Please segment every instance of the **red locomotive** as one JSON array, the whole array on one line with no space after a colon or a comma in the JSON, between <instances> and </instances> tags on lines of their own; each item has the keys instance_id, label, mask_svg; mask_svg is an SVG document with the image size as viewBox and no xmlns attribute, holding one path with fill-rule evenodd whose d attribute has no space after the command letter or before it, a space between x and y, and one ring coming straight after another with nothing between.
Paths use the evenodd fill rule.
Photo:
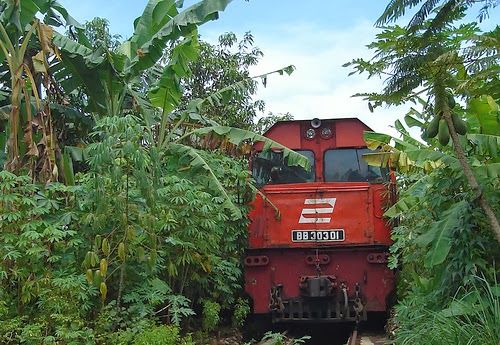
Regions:
<instances>
[{"instance_id":1,"label":"red locomotive","mask_svg":"<svg viewBox=\"0 0 500 345\"><path fill-rule=\"evenodd\" d=\"M390 228L383 218L384 206L394 198L394 179L387 170L367 165L361 156L369 152L363 139L363 132L371 130L357 118L341 119L279 122L266 132L266 136L300 153L309 159L312 167L310 171L294 166L289 166L283 161L282 152L273 150L261 152L262 146L256 145L257 154L252 158L252 174L264 197L258 196L254 202L250 216L249 243L245 259L245 290L252 297L254 314L272 314L274 322L305 321L359 321L367 319L367 312L387 312L389 298L394 290L394 274L387 266L388 247L391 243Z\"/></svg>"}]
</instances>

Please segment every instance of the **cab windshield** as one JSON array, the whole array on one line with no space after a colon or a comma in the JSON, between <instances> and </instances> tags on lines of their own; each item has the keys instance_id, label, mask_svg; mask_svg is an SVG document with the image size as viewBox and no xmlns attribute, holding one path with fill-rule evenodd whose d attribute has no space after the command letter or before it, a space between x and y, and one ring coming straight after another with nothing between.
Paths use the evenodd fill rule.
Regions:
<instances>
[{"instance_id":1,"label":"cab windshield","mask_svg":"<svg viewBox=\"0 0 500 345\"><path fill-rule=\"evenodd\" d=\"M388 180L388 169L373 166L369 166L363 158L363 154L376 152L368 149L364 148L362 149L344 149L326 150L324 157L324 176L326 182L359 182L382 183Z\"/></svg>"},{"instance_id":2,"label":"cab windshield","mask_svg":"<svg viewBox=\"0 0 500 345\"><path fill-rule=\"evenodd\" d=\"M271 151L261 152L253 159L252 166L252 175L258 187L268 184L280 184L297 183L314 182L315 176L314 154L312 151L304 150L296 150L295 152L299 153L307 157L310 163L311 167L310 171L298 166L287 166L287 159L283 159L283 153L279 151Z\"/></svg>"}]
</instances>

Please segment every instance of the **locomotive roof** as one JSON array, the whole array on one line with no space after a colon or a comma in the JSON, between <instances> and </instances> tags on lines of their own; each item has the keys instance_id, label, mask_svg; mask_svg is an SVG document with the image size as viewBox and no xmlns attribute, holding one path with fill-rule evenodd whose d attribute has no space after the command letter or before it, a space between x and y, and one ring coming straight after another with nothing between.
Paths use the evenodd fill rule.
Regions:
<instances>
[{"instance_id":1,"label":"locomotive roof","mask_svg":"<svg viewBox=\"0 0 500 345\"><path fill-rule=\"evenodd\" d=\"M348 121L350 122L354 120L354 121L358 122L367 128L368 131L373 131L373 130L357 117L348 117L344 118L335 118L319 119L322 123L331 122L343 122ZM288 124L299 123L309 123L314 119L305 119L303 120L289 120L279 121L272 125L264 134L265 134L272 130L273 128L281 126Z\"/></svg>"}]
</instances>

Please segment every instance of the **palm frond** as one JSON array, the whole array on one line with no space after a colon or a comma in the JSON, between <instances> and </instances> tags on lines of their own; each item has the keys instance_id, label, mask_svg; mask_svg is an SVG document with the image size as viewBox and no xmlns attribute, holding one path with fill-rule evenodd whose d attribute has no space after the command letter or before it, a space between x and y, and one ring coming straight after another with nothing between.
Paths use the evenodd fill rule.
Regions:
<instances>
[{"instance_id":1,"label":"palm frond","mask_svg":"<svg viewBox=\"0 0 500 345\"><path fill-rule=\"evenodd\" d=\"M432 33L441 29L451 22L457 19L457 11L463 10L465 8L461 4L465 1L461 0L448 0L436 11L438 11L435 16L430 23L429 27L424 34L424 37L428 37L432 35ZM430 12L422 18L421 25L428 16ZM419 23L417 20L415 24Z\"/></svg>"},{"instance_id":2,"label":"palm frond","mask_svg":"<svg viewBox=\"0 0 500 345\"><path fill-rule=\"evenodd\" d=\"M420 8L414 16L413 16L408 25L408 27L414 29L421 26L436 6L441 0L427 0Z\"/></svg>"},{"instance_id":3,"label":"palm frond","mask_svg":"<svg viewBox=\"0 0 500 345\"><path fill-rule=\"evenodd\" d=\"M393 22L402 16L404 16L407 8L412 8L419 4L423 0L391 0L385 9L383 13L377 20L375 24L380 25L386 24L390 22Z\"/></svg>"}]
</instances>

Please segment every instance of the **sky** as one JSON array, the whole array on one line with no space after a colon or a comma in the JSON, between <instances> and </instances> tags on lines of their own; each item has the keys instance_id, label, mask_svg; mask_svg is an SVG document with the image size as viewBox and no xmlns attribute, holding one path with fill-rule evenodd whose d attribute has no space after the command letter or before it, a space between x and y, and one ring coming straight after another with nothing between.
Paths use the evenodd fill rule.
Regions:
<instances>
[{"instance_id":1,"label":"sky","mask_svg":"<svg viewBox=\"0 0 500 345\"><path fill-rule=\"evenodd\" d=\"M220 34L231 31L240 37L249 30L254 36L254 44L265 53L258 65L250 70L254 76L290 65L297 67L291 76L275 76L268 78L267 87L260 86L255 98L264 100L266 104L265 113L290 113L297 119L357 117L375 131L391 134L397 133L391 127L396 119L402 119L409 107L377 108L374 113L369 113L367 101L351 96L356 93L381 91L383 80L377 79L366 80L366 75L347 76L350 70L341 66L355 58L370 58L372 53L365 46L373 41L379 30L374 27L374 23L388 2L383 0L360 0L356 1L342 0L233 0L217 20L203 25L199 30L202 39L215 43ZM131 37L134 19L140 15L147 2L146 0L60 0L74 18L83 23L97 16L109 19L112 34L119 34L124 38ZM499 22L500 6L491 12L489 22ZM185 0L185 6L191 5L195 0Z\"/></svg>"}]
</instances>

